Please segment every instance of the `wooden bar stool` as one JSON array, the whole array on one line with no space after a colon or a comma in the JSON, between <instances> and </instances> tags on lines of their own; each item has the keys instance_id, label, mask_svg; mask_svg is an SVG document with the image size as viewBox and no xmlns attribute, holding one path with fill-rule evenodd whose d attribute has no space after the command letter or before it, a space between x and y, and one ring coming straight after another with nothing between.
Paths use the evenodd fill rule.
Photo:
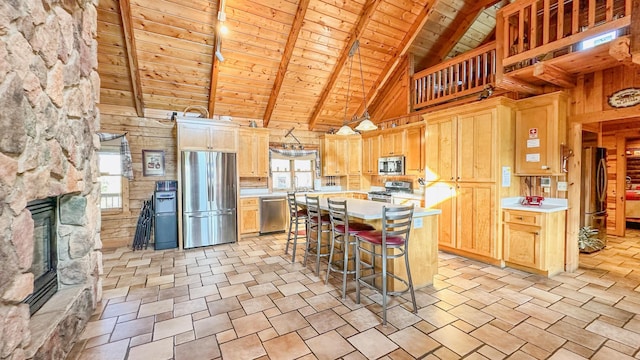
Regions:
<instances>
[{"instance_id":1,"label":"wooden bar stool","mask_svg":"<svg viewBox=\"0 0 640 360\"><path fill-rule=\"evenodd\" d=\"M331 232L331 222L328 214L321 214L318 196L306 196L307 218L307 244L303 264L306 267L307 258L309 254L315 255L316 261L315 273L319 276L320 262L321 257L329 257L329 243L322 244L322 234ZM326 249L325 253L321 253L323 249ZM316 237L311 237L313 232Z\"/></svg>"},{"instance_id":2,"label":"wooden bar stool","mask_svg":"<svg viewBox=\"0 0 640 360\"><path fill-rule=\"evenodd\" d=\"M355 255L349 255L349 247L355 247L356 243L354 235L362 231L374 230L374 227L368 224L349 221L347 207L347 201L335 201L329 198L328 203L332 233L329 259L325 283L327 285L331 271L342 273L342 298L346 299L346 282L348 274L355 274L357 262L354 266L352 271L348 270L349 261L356 261ZM340 245L339 251L343 252L341 259L334 261L334 253L337 247L336 245Z\"/></svg>"},{"instance_id":3,"label":"wooden bar stool","mask_svg":"<svg viewBox=\"0 0 640 360\"><path fill-rule=\"evenodd\" d=\"M359 232L356 236L356 303L360 303L360 284L382 292L383 320L383 325L386 325L387 295L399 295L409 291L411 296L413 307L413 312L417 313L417 309L410 269L408 254L409 239L414 207L410 206L400 206L388 207L383 207L382 230ZM361 277L362 271L361 252L369 254L374 264L376 256L381 258L381 272ZM394 259L404 257L407 279L403 279L396 274L387 272L387 260ZM407 287L401 290L387 291L387 281L389 277L398 280ZM375 285L377 279L381 280L379 286ZM388 253L388 249L393 249L392 254ZM370 245L363 248L364 243ZM374 250L379 247L379 252Z\"/></svg>"},{"instance_id":4,"label":"wooden bar stool","mask_svg":"<svg viewBox=\"0 0 640 360\"><path fill-rule=\"evenodd\" d=\"M287 196L290 215L289 222L289 229L286 246L285 254L288 254L289 245L292 243L292 263L295 262L296 249L298 244L298 235L305 235L305 241L304 243L306 247L307 230L299 230L300 225L306 225L307 219L307 210L299 208L296 197L295 192L289 192Z\"/></svg>"}]
</instances>

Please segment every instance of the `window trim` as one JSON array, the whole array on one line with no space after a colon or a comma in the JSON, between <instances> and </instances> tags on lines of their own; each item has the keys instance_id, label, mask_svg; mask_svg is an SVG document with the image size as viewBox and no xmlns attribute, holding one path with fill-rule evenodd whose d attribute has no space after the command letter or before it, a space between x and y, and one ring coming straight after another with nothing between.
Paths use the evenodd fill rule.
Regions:
<instances>
[{"instance_id":1,"label":"window trim","mask_svg":"<svg viewBox=\"0 0 640 360\"><path fill-rule=\"evenodd\" d=\"M129 181L122 176L121 187L121 204L123 205L119 208L112 208L104 209L100 207L101 215L106 218L123 215L127 216L131 215L130 209L129 196ZM100 170L99 163L99 153L109 153L114 154L116 153L121 156L119 148L119 141L117 146L109 144L109 142L105 142L97 152L98 171L99 177L103 174Z\"/></svg>"},{"instance_id":2,"label":"window trim","mask_svg":"<svg viewBox=\"0 0 640 360\"><path fill-rule=\"evenodd\" d=\"M278 154L278 156L273 156L272 159L288 160L290 163L290 167L289 174L291 177L291 183L292 187L287 189L277 188L273 188L273 181L275 177L273 174L270 178L271 186L271 191L284 191L289 192L294 191L298 191L298 189L295 189L295 177L296 169L295 171L294 161L299 160L306 160L311 161L311 169L307 172L311 173L311 182L310 189L313 189L314 180L316 179L315 168L315 156L312 155L308 156L298 157L294 157L286 156ZM272 161L269 162L269 168L271 173L285 173L285 171L274 171L272 167ZM308 171L304 171L305 173Z\"/></svg>"}]
</instances>

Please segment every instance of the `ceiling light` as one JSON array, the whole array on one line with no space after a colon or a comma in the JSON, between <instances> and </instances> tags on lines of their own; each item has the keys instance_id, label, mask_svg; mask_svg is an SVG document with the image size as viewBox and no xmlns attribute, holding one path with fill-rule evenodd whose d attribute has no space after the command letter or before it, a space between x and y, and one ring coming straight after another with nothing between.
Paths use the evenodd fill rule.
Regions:
<instances>
[{"instance_id":1,"label":"ceiling light","mask_svg":"<svg viewBox=\"0 0 640 360\"><path fill-rule=\"evenodd\" d=\"M345 124L335 133L338 135L353 135L357 134L356 132L347 125Z\"/></svg>"},{"instance_id":2,"label":"ceiling light","mask_svg":"<svg viewBox=\"0 0 640 360\"><path fill-rule=\"evenodd\" d=\"M219 28L220 35L223 35L221 36L227 35L229 31L227 26L223 23L220 23Z\"/></svg>"},{"instance_id":3,"label":"ceiling light","mask_svg":"<svg viewBox=\"0 0 640 360\"><path fill-rule=\"evenodd\" d=\"M359 131L368 131L377 130L378 127L369 119L369 115L366 111L365 113L365 117L355 129Z\"/></svg>"}]
</instances>

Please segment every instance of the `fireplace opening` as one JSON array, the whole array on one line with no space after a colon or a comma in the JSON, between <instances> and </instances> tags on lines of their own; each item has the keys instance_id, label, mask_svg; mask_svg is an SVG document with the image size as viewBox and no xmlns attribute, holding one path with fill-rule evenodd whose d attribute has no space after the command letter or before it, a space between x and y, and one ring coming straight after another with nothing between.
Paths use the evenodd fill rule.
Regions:
<instances>
[{"instance_id":1,"label":"fireplace opening","mask_svg":"<svg viewBox=\"0 0 640 360\"><path fill-rule=\"evenodd\" d=\"M39 309L56 293L58 288L57 273L57 243L56 234L57 230L56 221L57 198L48 198L47 199L35 200L28 203L27 207L31 213L34 221L34 249L32 266L30 270L34 275L34 292L23 301L29 305L31 314L33 314Z\"/></svg>"}]
</instances>

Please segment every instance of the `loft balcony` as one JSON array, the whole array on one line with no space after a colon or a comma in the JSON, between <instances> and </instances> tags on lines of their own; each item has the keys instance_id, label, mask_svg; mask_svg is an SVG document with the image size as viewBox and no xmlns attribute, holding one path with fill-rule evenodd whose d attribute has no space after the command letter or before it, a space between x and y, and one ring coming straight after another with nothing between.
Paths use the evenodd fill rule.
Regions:
<instances>
[{"instance_id":1,"label":"loft balcony","mask_svg":"<svg viewBox=\"0 0 640 360\"><path fill-rule=\"evenodd\" d=\"M613 67L626 62L631 63L629 27L631 22L632 0L520 0L499 10L496 18L497 86L508 90L534 94L542 92L542 86L552 85L562 88L575 87L577 75Z\"/></svg>"}]
</instances>

